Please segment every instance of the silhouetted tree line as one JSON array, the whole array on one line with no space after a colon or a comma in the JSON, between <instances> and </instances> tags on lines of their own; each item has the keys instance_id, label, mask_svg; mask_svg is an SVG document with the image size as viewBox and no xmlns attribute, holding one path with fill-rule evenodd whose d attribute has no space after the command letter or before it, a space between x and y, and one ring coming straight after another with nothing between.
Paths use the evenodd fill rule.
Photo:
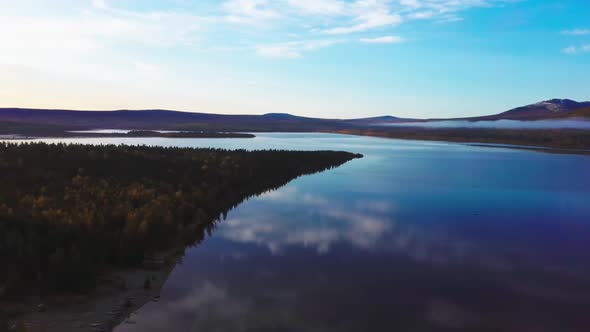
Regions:
<instances>
[{"instance_id":1,"label":"silhouetted tree line","mask_svg":"<svg viewBox=\"0 0 590 332\"><path fill-rule=\"evenodd\" d=\"M281 186L300 175L313 173L336 167L360 155L343 152L326 151L310 152L269 150L257 151L135 146L47 144L43 143L15 144L0 143L0 255L2 267L0 274L0 296L18 296L29 293L65 290L81 291L95 286L97 271L103 267L139 265L146 256L159 251L193 244L202 240L206 232L211 232L217 220L238 204L249 197Z\"/></svg>"}]
</instances>

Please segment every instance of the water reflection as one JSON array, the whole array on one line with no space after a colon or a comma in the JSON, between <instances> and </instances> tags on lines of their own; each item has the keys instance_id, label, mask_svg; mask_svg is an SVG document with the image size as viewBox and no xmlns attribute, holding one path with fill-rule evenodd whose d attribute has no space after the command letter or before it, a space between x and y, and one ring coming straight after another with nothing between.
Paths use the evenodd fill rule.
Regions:
<instances>
[{"instance_id":1,"label":"water reflection","mask_svg":"<svg viewBox=\"0 0 590 332\"><path fill-rule=\"evenodd\" d=\"M291 245L300 245L306 248L313 248L319 253L327 253L332 245L339 242L345 242L360 248L374 248L386 234L392 230L394 223L389 216L383 213L392 209L391 205L386 202L372 202L358 201L355 209L350 209L340 206L338 202L310 193L301 192L296 186L268 193L259 197L252 207L253 211L258 210L257 204L268 205L269 200L278 210L282 211L281 215L250 213L249 208L233 215L219 227L219 236L234 241L245 243L252 243L266 246L274 254L280 253L282 248ZM288 216L301 216L296 218Z\"/></svg>"},{"instance_id":2,"label":"water reflection","mask_svg":"<svg viewBox=\"0 0 590 332\"><path fill-rule=\"evenodd\" d=\"M149 304L132 317L136 324L121 324L116 332L163 331L544 331L586 332L590 323L587 311L590 306L590 267L587 263L590 207L586 202L590 191L590 177L579 176L590 167L590 157L550 155L525 151L467 147L437 143L403 143L377 139L359 138L337 139L331 136L313 135L313 148L349 149L366 154L364 158L327 172L300 178L284 187L250 200L229 213L203 244L190 250L168 280L159 302ZM272 142L271 148L310 148L304 135L261 135L249 142Z\"/></svg>"},{"instance_id":3,"label":"water reflection","mask_svg":"<svg viewBox=\"0 0 590 332\"><path fill-rule=\"evenodd\" d=\"M452 239L444 228L395 221L394 203L386 201L359 199L346 204L330 198L303 191L294 185L283 189L267 193L234 213L219 227L217 236L236 242L252 244L267 247L272 254L281 254L282 249L289 246L300 246L304 248L311 248L321 254L327 254L335 244L348 245L355 248L401 254L416 261L434 264L458 264L473 261L493 269L511 271L511 264L503 258L488 254L484 254L479 246L458 238ZM259 213L261 208L267 208L272 205L273 213Z\"/></svg>"},{"instance_id":4,"label":"water reflection","mask_svg":"<svg viewBox=\"0 0 590 332\"><path fill-rule=\"evenodd\" d=\"M576 279L559 269L552 270L541 260L537 264L526 254L486 247L452 233L444 228L396 220L395 203L384 200L353 199L343 202L290 185L282 189L265 194L232 211L204 246L191 251L172 277L164 291L161 303L149 305L140 312L137 325L123 325L116 331L164 331L173 327L180 331L381 331L390 328L431 331L461 330L496 331L552 331L562 325L566 319L582 319L582 308L590 304L590 287L588 275ZM569 321L566 331L583 331L579 321ZM518 265L523 254L528 261L528 266ZM576 288L566 286L576 280Z\"/></svg>"}]
</instances>

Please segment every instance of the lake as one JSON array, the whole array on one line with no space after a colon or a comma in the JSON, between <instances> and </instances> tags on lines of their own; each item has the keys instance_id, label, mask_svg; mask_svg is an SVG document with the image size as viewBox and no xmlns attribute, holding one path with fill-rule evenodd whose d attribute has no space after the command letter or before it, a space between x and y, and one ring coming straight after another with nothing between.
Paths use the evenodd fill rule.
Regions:
<instances>
[{"instance_id":1,"label":"lake","mask_svg":"<svg viewBox=\"0 0 590 332\"><path fill-rule=\"evenodd\" d=\"M325 134L258 134L254 139L191 139L135 138L69 139L58 141L256 149L341 150L364 154L364 158L351 161L341 167L314 175L301 177L279 189L248 200L230 212L217 228L201 245L189 249L164 286L159 302L150 302L130 318L134 324L122 323L115 332L162 331L456 331L589 331L590 322L590 156L554 154L526 150L435 142L423 142Z\"/></svg>"}]
</instances>

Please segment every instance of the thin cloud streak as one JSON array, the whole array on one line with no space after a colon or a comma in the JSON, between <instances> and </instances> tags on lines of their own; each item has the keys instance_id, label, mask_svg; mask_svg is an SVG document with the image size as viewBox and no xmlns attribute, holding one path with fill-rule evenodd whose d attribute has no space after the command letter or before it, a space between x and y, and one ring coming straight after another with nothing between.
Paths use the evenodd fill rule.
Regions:
<instances>
[{"instance_id":1,"label":"thin cloud streak","mask_svg":"<svg viewBox=\"0 0 590 332\"><path fill-rule=\"evenodd\" d=\"M316 40L312 41L297 41L281 43L261 45L256 46L256 54L263 57L273 58L294 59L301 58L304 53L313 51L333 45L338 43L338 41L332 40Z\"/></svg>"},{"instance_id":2,"label":"thin cloud streak","mask_svg":"<svg viewBox=\"0 0 590 332\"><path fill-rule=\"evenodd\" d=\"M590 35L590 29L575 29L571 30L568 30L562 31L562 34L567 35L579 36Z\"/></svg>"},{"instance_id":3,"label":"thin cloud streak","mask_svg":"<svg viewBox=\"0 0 590 332\"><path fill-rule=\"evenodd\" d=\"M572 46L562 49L562 53L570 55L573 55L581 53L590 53L590 44L586 44L588 45L576 46Z\"/></svg>"},{"instance_id":4,"label":"thin cloud streak","mask_svg":"<svg viewBox=\"0 0 590 332\"><path fill-rule=\"evenodd\" d=\"M404 39L398 36L382 36L384 37L368 38L362 38L359 40L363 43L381 44L385 44L400 43L404 41Z\"/></svg>"}]
</instances>

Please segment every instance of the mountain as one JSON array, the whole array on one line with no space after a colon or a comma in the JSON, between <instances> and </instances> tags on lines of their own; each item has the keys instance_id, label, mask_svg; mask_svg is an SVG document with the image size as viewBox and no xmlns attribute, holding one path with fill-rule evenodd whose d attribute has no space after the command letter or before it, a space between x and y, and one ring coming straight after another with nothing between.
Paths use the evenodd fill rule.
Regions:
<instances>
[{"instance_id":1,"label":"mountain","mask_svg":"<svg viewBox=\"0 0 590 332\"><path fill-rule=\"evenodd\" d=\"M484 121L507 120L519 120L523 121L530 120L538 120L562 118L586 118L590 119L590 101L584 102L579 102L568 99L552 99L512 109L495 115L460 118L444 118L422 119L401 118L392 116L385 116L348 120L348 123L357 125L376 126L389 123L408 123L419 122L454 121L458 120L465 121Z\"/></svg>"},{"instance_id":2,"label":"mountain","mask_svg":"<svg viewBox=\"0 0 590 332\"><path fill-rule=\"evenodd\" d=\"M536 120L549 119L557 117L566 117L576 111L590 106L590 102L579 102L567 99L549 99L551 100L542 101L537 103L515 108L499 114L485 117L479 117L489 120L509 119L512 120Z\"/></svg>"},{"instance_id":3,"label":"mountain","mask_svg":"<svg viewBox=\"0 0 590 332\"><path fill-rule=\"evenodd\" d=\"M590 107L585 107L585 108L574 110L576 111L566 113L558 116L560 118L571 118L582 119L586 119L590 120Z\"/></svg>"}]
</instances>

